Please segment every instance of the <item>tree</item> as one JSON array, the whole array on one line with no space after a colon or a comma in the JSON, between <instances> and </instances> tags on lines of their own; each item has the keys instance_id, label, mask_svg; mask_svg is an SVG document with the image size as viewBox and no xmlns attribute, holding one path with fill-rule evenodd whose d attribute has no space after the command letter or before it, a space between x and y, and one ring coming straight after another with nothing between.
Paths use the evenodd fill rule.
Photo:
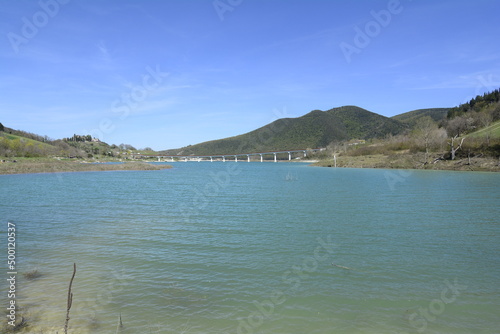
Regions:
<instances>
[{"instance_id":1,"label":"tree","mask_svg":"<svg viewBox=\"0 0 500 334\"><path fill-rule=\"evenodd\" d=\"M5 128L4 127L2 123L0 123L0 132L3 132Z\"/></svg>"},{"instance_id":2,"label":"tree","mask_svg":"<svg viewBox=\"0 0 500 334\"><path fill-rule=\"evenodd\" d=\"M135 148L131 145L127 144L123 144L123 143L119 145L119 148L122 150L136 150L136 148Z\"/></svg>"},{"instance_id":3,"label":"tree","mask_svg":"<svg viewBox=\"0 0 500 334\"><path fill-rule=\"evenodd\" d=\"M489 111L482 112L478 114L477 118L479 123L481 127L488 127L491 123L493 120L493 115L492 111L488 110Z\"/></svg>"},{"instance_id":4,"label":"tree","mask_svg":"<svg viewBox=\"0 0 500 334\"><path fill-rule=\"evenodd\" d=\"M425 164L428 164L429 149L433 138L433 134L438 130L438 126L432 119L430 116L426 116L419 119L416 123L414 129L414 136L420 141L424 143L425 151Z\"/></svg>"},{"instance_id":5,"label":"tree","mask_svg":"<svg viewBox=\"0 0 500 334\"><path fill-rule=\"evenodd\" d=\"M458 116L448 121L446 127L448 134L450 137L457 136L461 136L463 133L473 129L474 127L474 120L472 117L468 117L466 115L462 116Z\"/></svg>"},{"instance_id":6,"label":"tree","mask_svg":"<svg viewBox=\"0 0 500 334\"><path fill-rule=\"evenodd\" d=\"M452 136L450 144L451 148L450 150L451 156L451 160L455 160L456 154L456 153L462 146L463 142L465 138L465 137L462 138L460 144L456 147L455 148L454 142L458 137L457 135L453 137Z\"/></svg>"},{"instance_id":7,"label":"tree","mask_svg":"<svg viewBox=\"0 0 500 334\"><path fill-rule=\"evenodd\" d=\"M495 121L500 120L500 103L497 103L495 107L491 113L492 115L492 121Z\"/></svg>"}]
</instances>

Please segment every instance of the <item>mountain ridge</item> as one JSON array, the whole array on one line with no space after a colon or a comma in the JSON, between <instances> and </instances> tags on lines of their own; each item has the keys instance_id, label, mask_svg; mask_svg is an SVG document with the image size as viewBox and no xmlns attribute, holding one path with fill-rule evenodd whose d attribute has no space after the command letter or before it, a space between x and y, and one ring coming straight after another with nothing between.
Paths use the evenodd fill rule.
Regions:
<instances>
[{"instance_id":1,"label":"mountain ridge","mask_svg":"<svg viewBox=\"0 0 500 334\"><path fill-rule=\"evenodd\" d=\"M302 116L294 118L282 118L249 132L235 136L208 141L176 149L171 149L160 151L162 154L183 155L235 154L280 150L325 147L332 142L341 141L347 141L353 139L362 139L381 138L389 134L396 135L406 130L409 126L402 122L367 110L356 106L349 105L325 110L313 110Z\"/></svg>"}]
</instances>

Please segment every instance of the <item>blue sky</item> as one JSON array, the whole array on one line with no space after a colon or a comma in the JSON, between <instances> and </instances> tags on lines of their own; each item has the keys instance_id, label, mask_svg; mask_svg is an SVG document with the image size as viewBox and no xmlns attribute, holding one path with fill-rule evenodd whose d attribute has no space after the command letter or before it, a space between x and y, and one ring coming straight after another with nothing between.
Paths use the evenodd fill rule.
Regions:
<instances>
[{"instance_id":1,"label":"blue sky","mask_svg":"<svg viewBox=\"0 0 500 334\"><path fill-rule=\"evenodd\" d=\"M0 1L0 121L6 126L48 136L55 139L80 134L91 134L111 144L127 143L139 148L148 146L158 150L178 147L245 133L281 117L297 117L316 109L326 110L345 105L356 105L388 117L419 108L456 106L474 96L500 87L499 1L495 0L402 0L366 1L336 0L208 0L119 1L75 0Z\"/></svg>"}]
</instances>

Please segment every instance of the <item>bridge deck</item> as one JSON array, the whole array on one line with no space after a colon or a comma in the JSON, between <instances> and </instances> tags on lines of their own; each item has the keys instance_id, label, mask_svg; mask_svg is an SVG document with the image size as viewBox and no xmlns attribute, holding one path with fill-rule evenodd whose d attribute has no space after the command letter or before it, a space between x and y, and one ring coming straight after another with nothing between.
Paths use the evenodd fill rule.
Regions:
<instances>
[{"instance_id":1,"label":"bridge deck","mask_svg":"<svg viewBox=\"0 0 500 334\"><path fill-rule=\"evenodd\" d=\"M243 153L235 154L225 154L203 155L145 155L139 154L133 155L142 157L151 158L151 157L160 159L161 158L168 158L175 159L173 158L196 159L200 159L204 158L213 161L213 158L222 158L225 162L225 158L230 157L234 157L236 162L238 157L245 156L249 160L251 156L260 156L262 161L264 155L274 155L274 159L276 162L276 155L285 153L289 155L289 160L291 160L291 155L294 153L303 153L305 157L308 152L314 152L326 150L323 148L317 148L315 149L307 149L274 151L266 152Z\"/></svg>"}]
</instances>

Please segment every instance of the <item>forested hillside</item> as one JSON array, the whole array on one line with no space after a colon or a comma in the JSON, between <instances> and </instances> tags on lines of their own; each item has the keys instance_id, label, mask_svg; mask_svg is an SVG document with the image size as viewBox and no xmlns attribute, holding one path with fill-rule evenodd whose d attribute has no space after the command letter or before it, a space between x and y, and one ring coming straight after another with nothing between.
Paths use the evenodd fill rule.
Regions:
<instances>
[{"instance_id":1,"label":"forested hillside","mask_svg":"<svg viewBox=\"0 0 500 334\"><path fill-rule=\"evenodd\" d=\"M416 124L418 120L424 117L428 116L432 119L437 122L444 120L447 116L450 108L431 108L427 109L419 109L394 116L391 118L407 124L412 127Z\"/></svg>"},{"instance_id":2,"label":"forested hillside","mask_svg":"<svg viewBox=\"0 0 500 334\"><path fill-rule=\"evenodd\" d=\"M314 110L301 117L280 119L253 131L238 136L206 142L178 149L162 151L166 154L187 155L232 154L281 150L326 147L330 142L351 140L355 138L359 139L382 138L389 134L395 135L404 131L408 127L398 121L374 113L355 106L346 106L325 111Z\"/></svg>"}]
</instances>

